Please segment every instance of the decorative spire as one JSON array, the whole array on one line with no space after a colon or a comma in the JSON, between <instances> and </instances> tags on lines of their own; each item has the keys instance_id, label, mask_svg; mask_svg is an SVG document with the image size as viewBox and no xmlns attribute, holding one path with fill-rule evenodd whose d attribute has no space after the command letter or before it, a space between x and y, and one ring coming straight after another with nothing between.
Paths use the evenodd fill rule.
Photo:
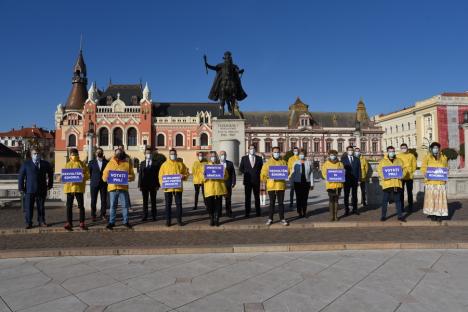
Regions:
<instances>
[{"instance_id":1,"label":"decorative spire","mask_svg":"<svg viewBox=\"0 0 468 312\"><path fill-rule=\"evenodd\" d=\"M151 102L152 98L151 100L151 91L149 87L147 81L143 90L143 100L147 100L147 101Z\"/></svg>"},{"instance_id":2,"label":"decorative spire","mask_svg":"<svg viewBox=\"0 0 468 312\"><path fill-rule=\"evenodd\" d=\"M87 88L87 76L86 67L83 56L80 43L80 50L79 55L77 59L73 68L72 88L65 106L67 110L68 109L79 110L83 109L84 103L88 96L86 88Z\"/></svg>"},{"instance_id":3,"label":"decorative spire","mask_svg":"<svg viewBox=\"0 0 468 312\"><path fill-rule=\"evenodd\" d=\"M92 101L93 103L97 103L98 101L98 92L95 81L93 82L90 87L88 91L88 99Z\"/></svg>"},{"instance_id":4,"label":"decorative spire","mask_svg":"<svg viewBox=\"0 0 468 312\"><path fill-rule=\"evenodd\" d=\"M361 127L363 126L367 126L368 125L369 117L367 113L365 104L362 98L363 97L361 97L357 105L356 112L356 121L360 123Z\"/></svg>"}]
</instances>

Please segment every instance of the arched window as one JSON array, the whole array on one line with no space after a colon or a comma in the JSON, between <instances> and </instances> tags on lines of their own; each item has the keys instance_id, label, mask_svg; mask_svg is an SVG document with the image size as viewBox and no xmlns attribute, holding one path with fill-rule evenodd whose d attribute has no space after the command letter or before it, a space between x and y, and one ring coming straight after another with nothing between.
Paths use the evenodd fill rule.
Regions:
<instances>
[{"instance_id":1,"label":"arched window","mask_svg":"<svg viewBox=\"0 0 468 312\"><path fill-rule=\"evenodd\" d=\"M70 134L68 138L68 147L74 147L78 146L75 144L77 143L76 140L76 135L74 134Z\"/></svg>"},{"instance_id":2,"label":"arched window","mask_svg":"<svg viewBox=\"0 0 468 312\"><path fill-rule=\"evenodd\" d=\"M165 143L165 138L164 134L158 134L157 137L157 146L163 146L167 145Z\"/></svg>"},{"instance_id":3,"label":"arched window","mask_svg":"<svg viewBox=\"0 0 468 312\"><path fill-rule=\"evenodd\" d=\"M121 128L115 128L113 131L113 146L116 146L123 145L123 132Z\"/></svg>"},{"instance_id":4,"label":"arched window","mask_svg":"<svg viewBox=\"0 0 468 312\"><path fill-rule=\"evenodd\" d=\"M174 146L181 147L179 146L184 146L184 139L182 134L177 134L175 138L176 145Z\"/></svg>"},{"instance_id":5,"label":"arched window","mask_svg":"<svg viewBox=\"0 0 468 312\"><path fill-rule=\"evenodd\" d=\"M136 146L137 144L137 132L135 128L129 128L127 132L127 146Z\"/></svg>"},{"instance_id":6,"label":"arched window","mask_svg":"<svg viewBox=\"0 0 468 312\"><path fill-rule=\"evenodd\" d=\"M101 128L99 131L99 136L98 134L99 140L99 145L102 146L108 146L109 144L109 132L107 128Z\"/></svg>"},{"instance_id":7,"label":"arched window","mask_svg":"<svg viewBox=\"0 0 468 312\"><path fill-rule=\"evenodd\" d=\"M206 133L202 133L200 136L200 146L208 146L208 135Z\"/></svg>"}]
</instances>

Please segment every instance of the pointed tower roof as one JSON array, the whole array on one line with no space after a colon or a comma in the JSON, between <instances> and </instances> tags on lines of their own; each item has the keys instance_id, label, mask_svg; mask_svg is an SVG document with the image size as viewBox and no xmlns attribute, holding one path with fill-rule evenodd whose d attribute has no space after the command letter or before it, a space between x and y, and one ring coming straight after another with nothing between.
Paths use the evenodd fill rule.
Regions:
<instances>
[{"instance_id":1,"label":"pointed tower roof","mask_svg":"<svg viewBox=\"0 0 468 312\"><path fill-rule=\"evenodd\" d=\"M360 122L361 126L367 126L369 121L369 117L367 113L365 104L362 98L363 97L361 97L357 105L356 112L356 121Z\"/></svg>"},{"instance_id":2,"label":"pointed tower roof","mask_svg":"<svg viewBox=\"0 0 468 312\"><path fill-rule=\"evenodd\" d=\"M84 103L88 97L87 86L86 67L83 56L82 50L80 49L79 55L75 64L73 68L72 89L65 105L65 109L78 110L83 109Z\"/></svg>"},{"instance_id":3,"label":"pointed tower roof","mask_svg":"<svg viewBox=\"0 0 468 312\"><path fill-rule=\"evenodd\" d=\"M86 65L84 61L82 50L80 49L79 55L74 66L73 71L74 73L78 72L83 74L85 77L87 74L86 69Z\"/></svg>"}]
</instances>

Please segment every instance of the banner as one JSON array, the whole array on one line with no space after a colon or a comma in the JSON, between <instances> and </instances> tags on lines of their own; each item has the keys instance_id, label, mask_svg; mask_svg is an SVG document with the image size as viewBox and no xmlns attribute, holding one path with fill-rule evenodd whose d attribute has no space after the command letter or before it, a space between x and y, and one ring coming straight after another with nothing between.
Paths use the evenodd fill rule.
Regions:
<instances>
[{"instance_id":1,"label":"banner","mask_svg":"<svg viewBox=\"0 0 468 312\"><path fill-rule=\"evenodd\" d=\"M220 164L205 164L204 167L204 175L205 179L224 179L224 165Z\"/></svg>"},{"instance_id":2,"label":"banner","mask_svg":"<svg viewBox=\"0 0 468 312\"><path fill-rule=\"evenodd\" d=\"M107 181L109 184L124 185L128 185L128 172L126 171L122 171L110 170L109 173Z\"/></svg>"},{"instance_id":3,"label":"banner","mask_svg":"<svg viewBox=\"0 0 468 312\"><path fill-rule=\"evenodd\" d=\"M62 183L78 183L83 182L83 169L81 168L65 168L61 170L61 179Z\"/></svg>"},{"instance_id":4,"label":"banner","mask_svg":"<svg viewBox=\"0 0 468 312\"><path fill-rule=\"evenodd\" d=\"M383 174L384 179L400 179L403 177L403 173L402 168L401 166L386 166L382 168Z\"/></svg>"},{"instance_id":5,"label":"banner","mask_svg":"<svg viewBox=\"0 0 468 312\"><path fill-rule=\"evenodd\" d=\"M447 181L448 179L448 168L430 167L428 167L426 173L426 179L430 180Z\"/></svg>"},{"instance_id":6,"label":"banner","mask_svg":"<svg viewBox=\"0 0 468 312\"><path fill-rule=\"evenodd\" d=\"M182 175L180 174L173 174L171 175L163 175L162 178L162 186L160 186L164 189L181 188L182 188Z\"/></svg>"},{"instance_id":7,"label":"banner","mask_svg":"<svg viewBox=\"0 0 468 312\"><path fill-rule=\"evenodd\" d=\"M327 169L327 173L326 178L327 176L327 182L345 182L345 170L343 169Z\"/></svg>"},{"instance_id":8,"label":"banner","mask_svg":"<svg viewBox=\"0 0 468 312\"><path fill-rule=\"evenodd\" d=\"M287 180L288 178L288 167L286 166L271 166L270 165L268 175L269 173L269 179L278 180Z\"/></svg>"}]
</instances>

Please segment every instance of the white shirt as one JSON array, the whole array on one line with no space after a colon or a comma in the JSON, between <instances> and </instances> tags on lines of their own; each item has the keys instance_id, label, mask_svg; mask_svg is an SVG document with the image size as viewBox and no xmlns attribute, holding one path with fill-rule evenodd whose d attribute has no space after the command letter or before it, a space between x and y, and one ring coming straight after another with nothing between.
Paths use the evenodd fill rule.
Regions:
<instances>
[{"instance_id":1,"label":"white shirt","mask_svg":"<svg viewBox=\"0 0 468 312\"><path fill-rule=\"evenodd\" d=\"M150 167L152 163L152 161L150 160L146 160L146 167Z\"/></svg>"},{"instance_id":2,"label":"white shirt","mask_svg":"<svg viewBox=\"0 0 468 312\"><path fill-rule=\"evenodd\" d=\"M253 168L255 164L255 155L249 155L251 167Z\"/></svg>"},{"instance_id":3,"label":"white shirt","mask_svg":"<svg viewBox=\"0 0 468 312\"><path fill-rule=\"evenodd\" d=\"M97 158L97 162L100 170L102 170L103 160L99 159L100 158Z\"/></svg>"},{"instance_id":4,"label":"white shirt","mask_svg":"<svg viewBox=\"0 0 468 312\"><path fill-rule=\"evenodd\" d=\"M350 164L351 162L352 164L353 158L352 156L348 156Z\"/></svg>"}]
</instances>

